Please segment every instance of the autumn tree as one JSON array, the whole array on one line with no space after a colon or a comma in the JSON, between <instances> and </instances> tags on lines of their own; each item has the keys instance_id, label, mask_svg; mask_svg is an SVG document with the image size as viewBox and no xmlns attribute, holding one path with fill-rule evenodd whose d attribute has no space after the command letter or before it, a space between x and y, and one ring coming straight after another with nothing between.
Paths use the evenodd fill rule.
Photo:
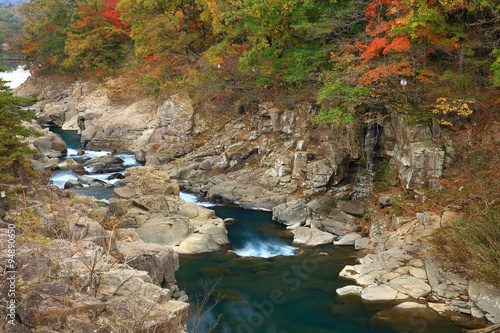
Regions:
<instances>
[{"instance_id":1,"label":"autumn tree","mask_svg":"<svg viewBox=\"0 0 500 333\"><path fill-rule=\"evenodd\" d=\"M128 26L120 20L120 11L116 9L118 0L83 0L77 2L77 7L72 17L71 23L67 34L68 37L65 44L65 50L67 57L64 61L63 66L69 71L85 71L90 74L91 73L103 75L108 74L120 66L128 51L126 47L129 43L130 39L128 35L130 31Z\"/></svg>"},{"instance_id":2,"label":"autumn tree","mask_svg":"<svg viewBox=\"0 0 500 333\"><path fill-rule=\"evenodd\" d=\"M458 4L446 6L438 1L416 0L376 0L370 2L366 9L365 16L368 22L364 34L359 36L356 41L346 45L345 49L335 54L331 60L340 66L342 72L329 74L325 87L320 91L320 101L324 105L323 117L335 119L335 114L342 115L341 119L353 119L353 115L368 112L372 116L374 111L382 114L388 111L408 112L412 113L436 110L437 100L430 91L443 77L443 70L433 65L433 59L447 57L456 61L458 52L461 48L461 43L467 36L464 26L452 15L457 9ZM346 92L339 99L338 90ZM461 104L467 103L463 97Z\"/></svg>"},{"instance_id":3,"label":"autumn tree","mask_svg":"<svg viewBox=\"0 0 500 333\"><path fill-rule=\"evenodd\" d=\"M29 67L33 70L37 70L41 68L45 70L60 71L62 63L67 56L64 49L68 37L67 32L75 5L73 1L67 0L39 0L28 3L24 8L23 14L26 18L24 26L24 32L20 41L24 46L22 51L25 57Z\"/></svg>"},{"instance_id":4,"label":"autumn tree","mask_svg":"<svg viewBox=\"0 0 500 333\"><path fill-rule=\"evenodd\" d=\"M134 41L135 55L139 64L145 68L153 79L167 80L173 76L181 74L191 69L195 66L201 55L212 41L211 25L202 19L203 8L197 0L175 0L171 1L163 0L148 0L144 1L122 0L117 7L123 12L122 18L131 28L131 37Z\"/></svg>"},{"instance_id":5,"label":"autumn tree","mask_svg":"<svg viewBox=\"0 0 500 333\"><path fill-rule=\"evenodd\" d=\"M224 67L224 58L226 51L236 45L246 45L239 59L239 66L241 70L255 77L256 83L261 86L280 83L295 84L311 80L317 83L321 65L326 63L327 53L320 37L311 32L311 24L316 23L322 18L321 12L329 9L333 5L328 1L300 0L296 1L280 0L269 0L265 1L249 0L244 1L228 0L224 1L207 1L207 9L211 14L214 33L221 38L222 42L216 45L207 54L213 63Z\"/></svg>"}]
</instances>

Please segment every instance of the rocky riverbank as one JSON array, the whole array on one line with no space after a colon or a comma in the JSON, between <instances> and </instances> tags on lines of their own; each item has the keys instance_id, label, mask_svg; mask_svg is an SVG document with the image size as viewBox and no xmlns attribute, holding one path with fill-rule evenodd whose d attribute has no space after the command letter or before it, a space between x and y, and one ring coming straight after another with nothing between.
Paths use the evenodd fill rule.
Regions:
<instances>
[{"instance_id":1,"label":"rocky riverbank","mask_svg":"<svg viewBox=\"0 0 500 333\"><path fill-rule=\"evenodd\" d=\"M68 127L78 126L85 146L135 152L137 158L148 166L130 172L126 188L116 188L116 198L111 206L141 237L174 246L179 251L196 252L198 244L206 251L224 244L222 223L207 212L180 205L168 198L177 191L169 181L176 180L181 188L199 194L212 201L237 204L245 208L273 210L274 219L293 231L295 244L310 246L323 244L352 245L361 250L359 266L347 267L340 276L356 281L357 285L338 291L339 295L358 294L364 302L404 303L393 310L415 308L450 317L458 323L474 326L499 321L500 299L498 289L467 279L441 267L432 255L428 240L437 231L448 226L460 213L461 208L452 204L437 210L419 210L414 207L427 200L426 191L437 193L442 189L440 178L460 157L459 150L471 144L472 124L465 124L461 131L456 132L443 129L437 124L408 124L405 116L396 113L377 121L369 128L357 123L335 132L326 125L315 122L316 108L308 103L283 104L261 103L240 105L230 110L218 109L216 104L195 105L185 96L178 94L159 99L127 97L122 84L114 80L101 83L91 82L73 82L70 86L59 83L39 89L47 78L32 78L16 92L24 96L42 98L33 108L45 122ZM485 127L481 141L483 145L497 147L500 143L500 123L494 122ZM372 189L376 167L382 160L387 166L386 172L378 175L393 192L378 193ZM169 230L178 236L171 239L155 239L154 228ZM167 184L161 189L141 188L148 177ZM375 152L375 161L367 161L366 156ZM372 162L366 174L364 164ZM406 204L405 210L394 208Z\"/></svg>"},{"instance_id":2,"label":"rocky riverbank","mask_svg":"<svg viewBox=\"0 0 500 333\"><path fill-rule=\"evenodd\" d=\"M9 332L185 332L188 307L187 297L178 289L174 273L179 268L178 257L171 247L143 242L135 233L115 228L116 220L110 215L108 210L91 197L71 194L50 186L26 182L22 185L8 186L2 185L2 206L0 211L1 263L4 276L0 283L3 297L12 307L1 307L2 317L8 318L8 322L2 325L2 331Z\"/></svg>"}]
</instances>

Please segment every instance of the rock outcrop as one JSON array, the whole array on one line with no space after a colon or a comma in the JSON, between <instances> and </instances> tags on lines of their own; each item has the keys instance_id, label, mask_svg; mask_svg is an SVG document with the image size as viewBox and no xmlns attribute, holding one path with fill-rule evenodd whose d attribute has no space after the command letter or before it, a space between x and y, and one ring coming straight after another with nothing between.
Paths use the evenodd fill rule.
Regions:
<instances>
[{"instance_id":1,"label":"rock outcrop","mask_svg":"<svg viewBox=\"0 0 500 333\"><path fill-rule=\"evenodd\" d=\"M494 323L498 321L498 312L500 304L500 296L494 287L468 280L442 267L427 251L429 246L426 239L443 226L449 225L450 211L445 210L441 216L431 212L417 213L415 217L405 217L381 218L373 224L370 230L370 243L362 248L367 248L370 253L359 259L359 264L352 266L347 266L338 274L341 278L354 281L358 288L342 288L336 291L339 296L354 294L359 294L363 302L392 303L396 304L410 300L417 301L421 307L434 310L438 316L452 317L461 322L469 321L464 315L470 316L480 324L485 318ZM353 245L358 241L354 240ZM461 318L457 313L462 314Z\"/></svg>"},{"instance_id":2,"label":"rock outcrop","mask_svg":"<svg viewBox=\"0 0 500 333\"><path fill-rule=\"evenodd\" d=\"M28 188L2 188L8 197L14 196L16 191L23 190L25 201L23 207L0 212L0 269L5 273L0 285L2 295L16 301L13 310L1 306L0 315L12 321L6 326L1 327L8 332L47 332L51 331L66 332L185 332L188 309L187 295L178 289L174 273L179 267L178 256L170 246L145 243L130 231L105 230L105 224L116 225L117 221L109 213L108 208L99 206L94 198L80 195L73 196L66 192L53 187L33 184ZM13 245L16 255L12 256Z\"/></svg>"},{"instance_id":3,"label":"rock outcrop","mask_svg":"<svg viewBox=\"0 0 500 333\"><path fill-rule=\"evenodd\" d=\"M110 202L110 209L122 219L122 226L126 228L136 228L136 232L142 240L148 243L154 243L172 246L178 253L198 253L218 250L222 246L229 242L223 219L216 217L213 211L193 203L188 203L179 198L179 187L175 181L170 179L167 173L148 167L134 167L126 170L124 182L125 186L114 189L115 195Z\"/></svg>"},{"instance_id":4,"label":"rock outcrop","mask_svg":"<svg viewBox=\"0 0 500 333\"><path fill-rule=\"evenodd\" d=\"M209 194L209 199L238 203L247 208L271 208L286 201L284 197L297 196L309 200L313 197L326 193L334 195L338 193L340 183L351 180L361 158L363 128L356 124L333 133L328 126L319 124L313 120L318 111L313 105L306 103L283 105L268 103L241 105L233 112L208 110L218 105L207 105L204 110L194 106L187 96L178 93L156 101L125 89L126 83L121 79L112 79L104 82L80 81L66 85L46 84L47 78L32 77L16 91L17 95L37 97L41 100L31 108L47 123L60 126L74 126L76 118L84 148L114 149L124 151L134 151L139 160L170 173L184 189L204 195ZM381 156L391 161L391 167L408 189L429 185L429 181L441 177L444 165L454 159L453 147L437 142L441 135L439 127L420 124L406 124L404 116L394 113L389 117L376 122L376 132L381 134L374 137ZM207 112L218 112L216 119L208 117ZM216 178L222 174L226 175L225 179ZM492 124L491 129L494 138L495 128Z\"/></svg>"}]
</instances>

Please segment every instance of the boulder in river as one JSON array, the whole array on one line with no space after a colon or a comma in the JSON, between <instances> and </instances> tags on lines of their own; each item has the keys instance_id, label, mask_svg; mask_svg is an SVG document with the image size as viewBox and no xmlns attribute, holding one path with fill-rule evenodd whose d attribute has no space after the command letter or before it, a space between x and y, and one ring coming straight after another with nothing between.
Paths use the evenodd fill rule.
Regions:
<instances>
[{"instance_id":1,"label":"boulder in river","mask_svg":"<svg viewBox=\"0 0 500 333\"><path fill-rule=\"evenodd\" d=\"M99 174L117 172L121 171L123 168L123 161L121 158L111 155L107 155L103 156L97 156L92 158L84 163L84 167L90 169L92 173Z\"/></svg>"},{"instance_id":2,"label":"boulder in river","mask_svg":"<svg viewBox=\"0 0 500 333\"><path fill-rule=\"evenodd\" d=\"M125 170L125 186L114 189L115 196L110 202L110 209L117 215L121 216L125 226L136 228L138 236L144 241L172 246L177 253L198 253L218 250L223 245L228 243L227 231L223 220L215 216L214 211L192 203L187 203L179 197L179 187L176 181L171 179L168 174L150 167L132 167Z\"/></svg>"},{"instance_id":3,"label":"boulder in river","mask_svg":"<svg viewBox=\"0 0 500 333\"><path fill-rule=\"evenodd\" d=\"M64 185L64 189L77 188L83 187L83 185L77 180L71 179L67 181L66 182Z\"/></svg>"}]
</instances>

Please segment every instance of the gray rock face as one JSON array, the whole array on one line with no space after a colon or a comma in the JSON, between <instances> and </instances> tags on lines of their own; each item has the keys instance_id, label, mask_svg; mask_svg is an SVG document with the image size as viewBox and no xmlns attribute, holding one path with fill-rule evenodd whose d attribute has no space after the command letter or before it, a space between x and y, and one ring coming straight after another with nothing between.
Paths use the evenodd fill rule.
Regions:
<instances>
[{"instance_id":1,"label":"gray rock face","mask_svg":"<svg viewBox=\"0 0 500 333\"><path fill-rule=\"evenodd\" d=\"M318 230L313 229L306 227L299 227L292 230L294 235L294 239L293 243L297 245L316 246L326 244L331 244L334 238L332 234Z\"/></svg>"},{"instance_id":2,"label":"gray rock face","mask_svg":"<svg viewBox=\"0 0 500 333\"><path fill-rule=\"evenodd\" d=\"M311 213L310 209L303 200L296 200L290 202L284 203L273 207L273 220L286 225L304 224Z\"/></svg>"},{"instance_id":3,"label":"gray rock face","mask_svg":"<svg viewBox=\"0 0 500 333\"><path fill-rule=\"evenodd\" d=\"M117 215L122 216L123 225L128 228L136 228L137 235L146 242L173 246L175 251L185 253L194 253L188 251L199 251L203 252L219 250L220 246L229 242L223 220L216 217L213 211L195 204L185 202L179 198L179 188L177 183L169 177L167 173L148 167L134 167L126 170L124 182L125 186L114 189L115 195L110 202L110 209ZM199 241L199 244L194 244L194 241Z\"/></svg>"},{"instance_id":4,"label":"gray rock face","mask_svg":"<svg viewBox=\"0 0 500 333\"><path fill-rule=\"evenodd\" d=\"M194 111L190 101L178 94L172 96L157 108L157 114L159 126L166 129L170 136L177 137L182 140L187 139L193 126L193 117Z\"/></svg>"},{"instance_id":5,"label":"gray rock face","mask_svg":"<svg viewBox=\"0 0 500 333\"><path fill-rule=\"evenodd\" d=\"M400 178L410 190L419 185L425 186L429 179L441 177L443 172L445 157L444 147L442 145L432 141L433 136L430 128L424 124L405 125L403 117L399 115L392 116L392 125L397 134L395 139L396 143L393 152L393 158Z\"/></svg>"},{"instance_id":6,"label":"gray rock face","mask_svg":"<svg viewBox=\"0 0 500 333\"><path fill-rule=\"evenodd\" d=\"M485 312L488 320L494 324L500 323L500 290L491 285L484 283L471 280L469 283L468 292L470 298L478 308Z\"/></svg>"}]
</instances>

